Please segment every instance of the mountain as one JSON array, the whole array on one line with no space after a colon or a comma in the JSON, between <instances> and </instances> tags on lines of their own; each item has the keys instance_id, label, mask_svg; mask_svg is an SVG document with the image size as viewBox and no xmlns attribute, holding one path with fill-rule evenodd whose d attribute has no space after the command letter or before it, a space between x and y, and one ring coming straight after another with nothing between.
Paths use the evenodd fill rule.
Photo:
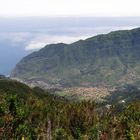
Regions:
<instances>
[{"instance_id":1,"label":"mountain","mask_svg":"<svg viewBox=\"0 0 140 140\"><path fill-rule=\"evenodd\" d=\"M118 86L126 84L130 84L139 85L140 77L140 27L132 30L128 30L114 31L107 34L103 34L92 37L85 40L80 40L71 44L65 44L61 43L55 44L51 44L46 46L42 49L29 55L21 60L16 66L14 70L12 71L11 76L13 78L20 79L32 85L36 85L41 86L46 88L51 87L59 87L90 86Z\"/></svg>"}]
</instances>

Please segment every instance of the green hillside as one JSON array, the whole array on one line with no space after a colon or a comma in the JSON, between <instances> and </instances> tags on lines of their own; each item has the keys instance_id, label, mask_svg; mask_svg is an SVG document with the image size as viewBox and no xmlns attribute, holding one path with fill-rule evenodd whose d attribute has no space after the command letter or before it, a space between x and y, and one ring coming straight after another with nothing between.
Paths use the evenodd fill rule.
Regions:
<instances>
[{"instance_id":1,"label":"green hillside","mask_svg":"<svg viewBox=\"0 0 140 140\"><path fill-rule=\"evenodd\" d=\"M32 89L25 85L21 83L14 81L4 79L6 80L0 80L0 140L24 140L22 139L30 140L40 140L44 139L51 140L120 140L124 139L131 140L136 140L140 139L139 133L140 115L140 101L135 102L130 104L123 104L123 106L117 106L113 105L109 107L101 107L97 106L95 102L89 101L75 102L64 99L48 93L48 92L36 87Z\"/></svg>"},{"instance_id":2,"label":"green hillside","mask_svg":"<svg viewBox=\"0 0 140 140\"><path fill-rule=\"evenodd\" d=\"M29 83L35 83L35 81L42 81L47 87L52 86L56 87L91 86L95 86L100 85L107 86L122 85L125 83L134 83L140 81L140 28L137 29L112 32L108 34L99 35L94 37L89 38L85 40L81 40L71 44L65 44L61 43L48 45L42 49L29 55L21 60L17 65L13 71L10 77L22 79ZM42 85L37 82L36 85Z\"/></svg>"}]
</instances>

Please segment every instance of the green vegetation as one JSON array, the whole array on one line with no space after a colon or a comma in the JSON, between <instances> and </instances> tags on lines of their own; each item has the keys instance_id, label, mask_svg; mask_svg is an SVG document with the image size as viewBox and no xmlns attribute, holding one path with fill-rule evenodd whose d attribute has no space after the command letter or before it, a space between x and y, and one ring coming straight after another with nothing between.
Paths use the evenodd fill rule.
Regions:
<instances>
[{"instance_id":1,"label":"green vegetation","mask_svg":"<svg viewBox=\"0 0 140 140\"><path fill-rule=\"evenodd\" d=\"M103 35L99 35L85 40L81 40L74 43L68 45L63 43L57 44L48 45L42 49L29 55L21 60L13 71L10 77L15 77L24 80L29 84L34 84L40 86L44 85L39 81L46 83L46 87L51 87L52 85L57 88L61 87L88 86L98 86L96 85L103 86L119 86L125 84L133 84L137 83L137 86L140 86L139 82L140 78L140 34L140 28L137 29L121 31L112 32L108 34ZM35 84L34 80L39 82Z\"/></svg>"},{"instance_id":2,"label":"green vegetation","mask_svg":"<svg viewBox=\"0 0 140 140\"><path fill-rule=\"evenodd\" d=\"M100 35L84 40L79 41L68 45L62 43L49 45L40 50L29 55L21 60L17 65L10 77L22 79L29 84L36 86L36 85L45 88L50 88L71 87L64 90L60 90L56 92L52 90L49 91L43 90L37 87L31 88L19 82L6 79L2 76L0 76L0 139L5 140L14 140L18 139L35 140L41 140L45 139L50 140L140 140L140 91L138 87L140 87L140 28L131 30L112 32L105 35ZM112 89L110 93L108 91L108 86Z\"/></svg>"},{"instance_id":3,"label":"green vegetation","mask_svg":"<svg viewBox=\"0 0 140 140\"><path fill-rule=\"evenodd\" d=\"M109 108L103 107L97 107L95 103L91 101L87 101L75 102L69 101L62 97L58 97L47 92L37 87L32 89L25 85L15 81L7 80L0 80L0 139L5 140L18 140L22 139L31 140L41 140L45 139L50 140L50 139L55 140L125 140L140 140L140 126L139 128L140 120L140 101L135 102L128 105L125 105L123 110L119 111L114 105Z\"/></svg>"}]
</instances>

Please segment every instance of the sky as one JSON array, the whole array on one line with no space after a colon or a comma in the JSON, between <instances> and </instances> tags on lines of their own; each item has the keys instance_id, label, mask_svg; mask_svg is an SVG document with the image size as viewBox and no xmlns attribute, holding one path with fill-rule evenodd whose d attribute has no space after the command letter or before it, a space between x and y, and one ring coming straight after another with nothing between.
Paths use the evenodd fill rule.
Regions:
<instances>
[{"instance_id":1,"label":"sky","mask_svg":"<svg viewBox=\"0 0 140 140\"><path fill-rule=\"evenodd\" d=\"M67 43L71 43L75 41L77 41L81 39L85 39L99 34L103 34L108 33L112 31L119 30L130 29L138 27L140 27L140 17L37 17L31 16L33 17L0 17L0 74L9 75L14 68L17 63L25 56L33 52L33 51L37 51L42 48L48 44L55 43L61 43L59 42Z\"/></svg>"},{"instance_id":2,"label":"sky","mask_svg":"<svg viewBox=\"0 0 140 140\"><path fill-rule=\"evenodd\" d=\"M139 6L140 4L140 0L0 0L0 16L47 16L53 17L60 16L114 16L140 16L140 10Z\"/></svg>"},{"instance_id":3,"label":"sky","mask_svg":"<svg viewBox=\"0 0 140 140\"><path fill-rule=\"evenodd\" d=\"M68 43L68 44L76 41L80 39L86 39L86 38L100 34L108 33L112 31L119 30L130 29L140 27L140 10L139 6L140 4L140 0L0 0L0 74L9 75L17 63L25 56L46 46L47 44L64 42L62 43Z\"/></svg>"},{"instance_id":4,"label":"sky","mask_svg":"<svg viewBox=\"0 0 140 140\"><path fill-rule=\"evenodd\" d=\"M80 39L85 39L89 37L94 36L98 34L107 33L111 31L136 28L140 26L140 17L13 17L11 18L0 18L0 41L6 41L10 42L10 45L15 46L19 46L17 45L22 44L24 50L27 51L33 50L31 51L37 50L43 47L48 44L64 42L62 43L68 43L68 44L76 41Z\"/></svg>"}]
</instances>

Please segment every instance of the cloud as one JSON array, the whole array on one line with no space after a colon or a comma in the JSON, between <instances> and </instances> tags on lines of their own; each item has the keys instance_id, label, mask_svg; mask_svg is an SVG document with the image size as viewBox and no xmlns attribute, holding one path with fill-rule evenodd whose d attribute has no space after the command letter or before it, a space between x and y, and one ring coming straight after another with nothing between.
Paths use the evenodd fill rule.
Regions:
<instances>
[{"instance_id":1,"label":"cloud","mask_svg":"<svg viewBox=\"0 0 140 140\"><path fill-rule=\"evenodd\" d=\"M28 44L25 48L25 50L28 50L26 51L31 50L36 50L41 48L45 46L47 44L44 42L32 42Z\"/></svg>"},{"instance_id":2,"label":"cloud","mask_svg":"<svg viewBox=\"0 0 140 140\"><path fill-rule=\"evenodd\" d=\"M47 30L43 31L41 29L40 33L39 31L35 31L23 32L25 31L17 32L0 32L0 41L9 42L10 42L10 46L15 47L24 47L23 49L27 51L32 51L40 49L49 44L56 43L60 43L60 42L69 44L70 43L77 41L81 39L85 39L92 36L103 33L107 33L113 30L124 29L130 29L135 27L133 26L127 26L129 27L123 26L98 26L96 27L92 25L93 26L88 26L80 27L82 26L76 27L69 27L61 28L63 27L54 30L54 28L44 28Z\"/></svg>"},{"instance_id":3,"label":"cloud","mask_svg":"<svg viewBox=\"0 0 140 140\"><path fill-rule=\"evenodd\" d=\"M41 35L37 37L32 40L26 45L25 50L35 50L43 48L44 46L49 44L56 43L63 43L61 42L66 43L68 44L76 41L80 39L84 39L88 37L86 36L62 36L46 35Z\"/></svg>"},{"instance_id":4,"label":"cloud","mask_svg":"<svg viewBox=\"0 0 140 140\"><path fill-rule=\"evenodd\" d=\"M72 43L81 39L85 39L89 37L95 36L95 35L103 33L107 33L114 30L114 31L117 30L131 29L135 27L133 26L126 26L118 27L120 26L116 27L118 26L112 27L114 26L107 26L109 27L105 27L89 28L88 27L82 28L83 27L79 28L68 28L63 31L60 31L58 29L58 31L57 35L53 34L49 33L51 34L43 33L45 34L35 34L37 35L33 38L26 44L25 49L27 51L32 50L36 50L40 49L49 44L60 43L65 43L67 44ZM61 32L62 32L64 33L62 34Z\"/></svg>"},{"instance_id":5,"label":"cloud","mask_svg":"<svg viewBox=\"0 0 140 140\"><path fill-rule=\"evenodd\" d=\"M0 41L10 41L12 43L22 43L30 39L32 35L30 32L0 32Z\"/></svg>"}]
</instances>

